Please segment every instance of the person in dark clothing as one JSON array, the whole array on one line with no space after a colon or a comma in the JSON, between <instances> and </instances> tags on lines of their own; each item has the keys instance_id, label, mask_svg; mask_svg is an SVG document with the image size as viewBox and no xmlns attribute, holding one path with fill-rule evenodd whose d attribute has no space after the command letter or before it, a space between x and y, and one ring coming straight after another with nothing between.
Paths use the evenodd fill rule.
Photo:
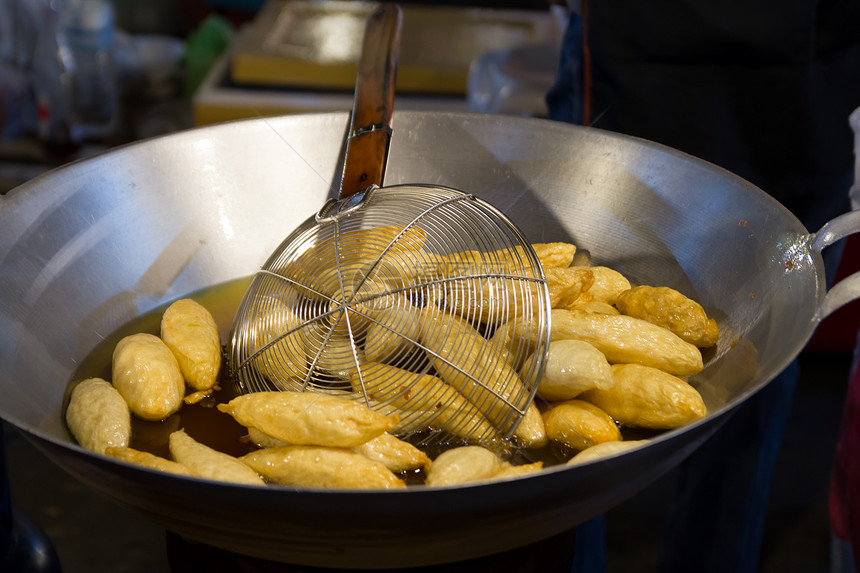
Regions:
<instances>
[{"instance_id":1,"label":"person in dark clothing","mask_svg":"<svg viewBox=\"0 0 860 573\"><path fill-rule=\"evenodd\" d=\"M850 369L831 473L828 504L832 535L831 552L832 556L831 571L835 573L846 573L860 570L860 495L860 331L856 336L852 363ZM850 121L854 134L855 163L854 182L850 192L853 210L860 210L860 106L851 114ZM851 271L856 272L853 267L848 266Z\"/></svg>"},{"instance_id":2,"label":"person in dark clothing","mask_svg":"<svg viewBox=\"0 0 860 573\"><path fill-rule=\"evenodd\" d=\"M549 118L627 134L660 143L716 164L751 182L783 204L812 232L849 208L848 192L853 180L853 135L847 118L860 104L860 3L856 0L820 0L701 2L694 0L583 0L571 7L556 83L547 95ZM797 378L797 361L761 391L736 409L729 422L678 468L678 487L668 514L661 557L661 571L755 572L772 470ZM839 262L840 249L832 246L823 253L830 280ZM582 527L583 534L599 539L594 530L602 527L599 519ZM582 566L580 570L601 570L606 560L598 557L596 567Z\"/></svg>"}]
</instances>

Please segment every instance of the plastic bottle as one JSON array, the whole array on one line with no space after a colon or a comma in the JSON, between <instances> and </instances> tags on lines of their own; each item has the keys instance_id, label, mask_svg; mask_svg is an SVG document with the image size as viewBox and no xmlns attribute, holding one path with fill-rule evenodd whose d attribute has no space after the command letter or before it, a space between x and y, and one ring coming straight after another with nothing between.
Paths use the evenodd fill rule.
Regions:
<instances>
[{"instance_id":1,"label":"plastic bottle","mask_svg":"<svg viewBox=\"0 0 860 573\"><path fill-rule=\"evenodd\" d=\"M68 0L62 12L63 31L70 54L70 67L72 103L72 139L77 141L109 138L115 131L118 121L118 93L112 51L114 28L114 16L113 5L106 0Z\"/></svg>"}]
</instances>

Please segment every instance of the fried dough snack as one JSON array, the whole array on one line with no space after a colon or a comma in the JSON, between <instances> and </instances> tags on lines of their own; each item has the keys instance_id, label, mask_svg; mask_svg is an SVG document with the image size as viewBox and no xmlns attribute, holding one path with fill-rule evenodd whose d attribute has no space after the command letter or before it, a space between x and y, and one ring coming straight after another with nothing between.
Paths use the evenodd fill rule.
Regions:
<instances>
[{"instance_id":1,"label":"fried dough snack","mask_svg":"<svg viewBox=\"0 0 860 573\"><path fill-rule=\"evenodd\" d=\"M529 298L539 296L538 283L495 276L479 276L509 274L511 269L524 268L528 260L524 248L518 247L486 253L475 251L465 251L439 257L436 274L426 279L449 279L443 292L435 302L452 312L470 320L485 323L496 323L516 318ZM562 300L574 300L592 284L593 278L590 271L565 269L572 261L577 248L573 244L557 242L553 243L536 243L532 245L547 279L552 306ZM525 278L538 278L526 268ZM472 313L478 312L473 316L464 316L467 309Z\"/></svg>"},{"instance_id":2,"label":"fried dough snack","mask_svg":"<svg viewBox=\"0 0 860 573\"><path fill-rule=\"evenodd\" d=\"M338 269L345 280L346 292L355 292L355 286L364 277L381 285L402 286L403 281L422 272L430 259L421 250L426 238L426 232L418 227L379 226L369 229L353 230L339 233L336 242L334 237L322 240L281 270L281 274L294 280L296 287L303 296L324 301L344 294L338 274Z\"/></svg>"},{"instance_id":3,"label":"fried dough snack","mask_svg":"<svg viewBox=\"0 0 860 573\"><path fill-rule=\"evenodd\" d=\"M623 315L608 315L558 309L551 310L551 340L570 339L582 340L589 343L602 352L610 363L635 363L658 368L674 375L683 376L695 374L703 370L703 361L701 353L697 347L683 340L668 330L640 319Z\"/></svg>"},{"instance_id":4,"label":"fried dough snack","mask_svg":"<svg viewBox=\"0 0 860 573\"><path fill-rule=\"evenodd\" d=\"M108 382L100 378L89 378L77 384L71 393L69 404L66 411L66 422L73 436L82 447L98 453L105 453L110 447L123 447L129 445L131 433L130 411L126 402L117 390Z\"/></svg>"},{"instance_id":5,"label":"fried dough snack","mask_svg":"<svg viewBox=\"0 0 860 573\"><path fill-rule=\"evenodd\" d=\"M410 353L418 339L420 328L419 320L420 314L419 310L412 305L404 295L392 297L384 309L375 314L373 322L369 325L364 344L365 356L367 360L377 362L388 362L402 358Z\"/></svg>"},{"instance_id":6,"label":"fried dough snack","mask_svg":"<svg viewBox=\"0 0 860 573\"><path fill-rule=\"evenodd\" d=\"M524 249L519 246L513 249L504 249L490 252L470 251L464 251L442 256L441 261L447 265L446 276L459 276L465 269L468 273L477 272L485 272L492 269L498 272L505 269L522 266L528 258ZM485 268L488 264L493 268Z\"/></svg>"},{"instance_id":7,"label":"fried dough snack","mask_svg":"<svg viewBox=\"0 0 860 573\"><path fill-rule=\"evenodd\" d=\"M248 432L248 440L259 448L266 448L284 446L289 444L283 441L268 435L252 426L247 428Z\"/></svg>"},{"instance_id":8,"label":"fried dough snack","mask_svg":"<svg viewBox=\"0 0 860 573\"><path fill-rule=\"evenodd\" d=\"M355 337L363 336L372 323L371 317L379 312L379 301L386 299L385 294L390 288L386 283L376 279L362 279L360 274L349 280L344 280L342 287L338 284L337 273L335 268L334 287L330 295L333 299L328 304L330 314L329 318L335 332L345 336L352 332ZM341 301L349 302L351 306L343 307Z\"/></svg>"},{"instance_id":9,"label":"fried dough snack","mask_svg":"<svg viewBox=\"0 0 860 573\"><path fill-rule=\"evenodd\" d=\"M601 443L581 451L572 457L566 464L571 466L586 463L603 458L607 457L647 444L649 440L644 439L640 440L614 441Z\"/></svg>"},{"instance_id":10,"label":"fried dough snack","mask_svg":"<svg viewBox=\"0 0 860 573\"><path fill-rule=\"evenodd\" d=\"M338 396L308 392L273 391L269 392L257 392L236 397L226 404L218 404L217 409L229 414L243 426L254 427L268 435L293 445L315 445L347 448L357 446L395 427L399 420L398 416L385 416L356 401Z\"/></svg>"},{"instance_id":11,"label":"fried dough snack","mask_svg":"<svg viewBox=\"0 0 860 573\"><path fill-rule=\"evenodd\" d=\"M172 303L163 313L160 329L161 338L175 356L186 383L195 390L209 390L217 383L221 364L221 344L219 330L214 318L207 309L192 299L181 299Z\"/></svg>"},{"instance_id":12,"label":"fried dough snack","mask_svg":"<svg viewBox=\"0 0 860 573\"><path fill-rule=\"evenodd\" d=\"M618 295L622 292L631 288L629 280L619 272L611 268L604 266L573 266L567 268L571 270L588 270L592 272L594 278L594 282L587 291L592 300L603 302L614 305Z\"/></svg>"},{"instance_id":13,"label":"fried dough snack","mask_svg":"<svg viewBox=\"0 0 860 573\"><path fill-rule=\"evenodd\" d=\"M591 300L593 301L579 302L574 304L567 309L572 310L580 310L591 313L616 315L621 314L618 308L605 302Z\"/></svg>"},{"instance_id":14,"label":"fried dough snack","mask_svg":"<svg viewBox=\"0 0 860 573\"><path fill-rule=\"evenodd\" d=\"M576 246L572 244L563 242L553 242L551 243L534 243L531 245L538 257L541 265L544 270L553 267L568 267L572 264L576 251Z\"/></svg>"},{"instance_id":15,"label":"fried dough snack","mask_svg":"<svg viewBox=\"0 0 860 573\"><path fill-rule=\"evenodd\" d=\"M396 262L396 268L387 279L387 283L395 288L435 281L445 277L448 264L441 255L423 250L415 250L399 252L396 256L390 257L390 262Z\"/></svg>"},{"instance_id":16,"label":"fried dough snack","mask_svg":"<svg viewBox=\"0 0 860 573\"><path fill-rule=\"evenodd\" d=\"M423 468L428 468L432 463L427 454L411 444L398 438L386 432L352 449L356 452L361 454L370 459L381 463L392 472L397 473L408 471L413 471Z\"/></svg>"},{"instance_id":17,"label":"fried dough snack","mask_svg":"<svg viewBox=\"0 0 860 573\"><path fill-rule=\"evenodd\" d=\"M161 471L192 477L198 477L196 473L186 466L177 462L160 457L145 451L138 450L128 447L109 447L105 453L117 459L149 468Z\"/></svg>"},{"instance_id":18,"label":"fried dough snack","mask_svg":"<svg viewBox=\"0 0 860 573\"><path fill-rule=\"evenodd\" d=\"M551 405L543 414L544 421L546 426L549 439L563 444L577 450L584 450L597 444L622 440L622 434L611 417L605 412L593 404L580 400L570 400Z\"/></svg>"},{"instance_id":19,"label":"fried dough snack","mask_svg":"<svg viewBox=\"0 0 860 573\"><path fill-rule=\"evenodd\" d=\"M514 318L522 313L524 307L530 299L538 295L537 285L515 279L487 276L475 276L469 277L469 273L463 272L463 278L447 282L444 288L434 301L439 306L475 324L495 324ZM474 268L473 275L479 275L504 272L498 269Z\"/></svg>"},{"instance_id":20,"label":"fried dough snack","mask_svg":"<svg viewBox=\"0 0 860 573\"><path fill-rule=\"evenodd\" d=\"M241 461L263 476L270 482L285 485L307 487L373 489L405 488L405 483L378 461L374 461L361 454L346 449L330 447L293 445L268 448L255 451L241 457Z\"/></svg>"},{"instance_id":21,"label":"fried dough snack","mask_svg":"<svg viewBox=\"0 0 860 573\"><path fill-rule=\"evenodd\" d=\"M715 320L708 317L701 305L674 289L667 287L637 286L619 294L616 301L617 308L624 314L645 320L668 329L684 340L698 347L708 347L716 344L719 334L719 329Z\"/></svg>"},{"instance_id":22,"label":"fried dough snack","mask_svg":"<svg viewBox=\"0 0 860 573\"><path fill-rule=\"evenodd\" d=\"M544 371L536 394L547 401L569 400L592 388L608 389L615 385L610 366L603 353L587 342L571 339L551 341L545 361ZM527 361L523 368L527 368L542 357L532 355Z\"/></svg>"},{"instance_id":23,"label":"fried dough snack","mask_svg":"<svg viewBox=\"0 0 860 573\"><path fill-rule=\"evenodd\" d=\"M426 479L426 486L440 486L451 485L491 478L501 469L502 462L495 453L488 449L480 446L464 446L444 451L436 457Z\"/></svg>"},{"instance_id":24,"label":"fried dough snack","mask_svg":"<svg viewBox=\"0 0 860 573\"><path fill-rule=\"evenodd\" d=\"M614 387L608 390L590 390L581 395L581 399L590 402L603 410L619 423L629 426L656 429L673 429L697 420L705 416L707 409L698 391L685 381L655 368L634 364L617 364L612 366L613 375L616 383Z\"/></svg>"},{"instance_id":25,"label":"fried dough snack","mask_svg":"<svg viewBox=\"0 0 860 573\"><path fill-rule=\"evenodd\" d=\"M261 306L255 315L256 323L254 330L254 337L251 341L251 349L253 353L260 352L253 360L253 365L261 374L280 387L289 390L301 390L301 381L306 372L307 362L303 333L299 329L303 322L285 302L272 297L267 297L263 300L254 301Z\"/></svg>"},{"instance_id":26,"label":"fried dough snack","mask_svg":"<svg viewBox=\"0 0 860 573\"><path fill-rule=\"evenodd\" d=\"M428 358L442 379L457 390L471 402L495 425L505 432L509 423L510 410L504 400L512 400L524 405L527 394L521 379L494 347L473 327L463 319L428 305L421 313L421 342L427 349ZM531 403L514 431L514 437L528 447L540 447L546 444L546 435L542 420L535 404Z\"/></svg>"},{"instance_id":27,"label":"fried dough snack","mask_svg":"<svg viewBox=\"0 0 860 573\"><path fill-rule=\"evenodd\" d=\"M395 473L407 471L414 471L429 466L431 462L430 458L421 450L409 443L399 439L388 432L384 432L378 436L350 449L355 452L361 454L372 460L382 463L386 468ZM290 444L267 435L256 428L248 428L250 441L261 448L288 446Z\"/></svg>"},{"instance_id":28,"label":"fried dough snack","mask_svg":"<svg viewBox=\"0 0 860 573\"><path fill-rule=\"evenodd\" d=\"M361 349L354 347L350 339L347 335L331 332L326 328L316 324L311 324L300 331L308 365L336 378L344 380L348 379L358 369L357 362L363 361Z\"/></svg>"},{"instance_id":29,"label":"fried dough snack","mask_svg":"<svg viewBox=\"0 0 860 573\"><path fill-rule=\"evenodd\" d=\"M571 268L559 268L551 267L544 270L550 297L551 308L567 308L582 302L587 302L593 300L592 288L595 282L595 276L593 270L585 267Z\"/></svg>"},{"instance_id":30,"label":"fried dough snack","mask_svg":"<svg viewBox=\"0 0 860 573\"><path fill-rule=\"evenodd\" d=\"M462 446L442 452L434 461L428 472L425 483L429 486L447 486L488 479L498 479L517 476L543 468L542 462L538 462L516 466L504 461L490 450L481 446Z\"/></svg>"},{"instance_id":31,"label":"fried dough snack","mask_svg":"<svg viewBox=\"0 0 860 573\"><path fill-rule=\"evenodd\" d=\"M264 486L265 483L258 473L234 457L211 448L197 441L182 430L178 430L170 435L168 444L171 456L177 462L187 467L193 472L203 478L240 484Z\"/></svg>"},{"instance_id":32,"label":"fried dough snack","mask_svg":"<svg viewBox=\"0 0 860 573\"><path fill-rule=\"evenodd\" d=\"M540 264L543 269L555 267L567 267L572 264L576 251L576 246L570 243L562 242L552 242L550 243L532 243L531 246L538 258ZM517 246L514 250L508 249L495 251L483 256L486 259L497 261L502 266L520 266L527 257L524 249ZM442 257L446 262L457 264L462 262L480 260L481 255L473 251Z\"/></svg>"},{"instance_id":33,"label":"fried dough snack","mask_svg":"<svg viewBox=\"0 0 860 573\"><path fill-rule=\"evenodd\" d=\"M537 471L543 468L543 462L539 461L528 464L514 465L507 462L503 462L501 467L492 477L492 479L499 479L511 477L517 477L527 473Z\"/></svg>"},{"instance_id":34,"label":"fried dough snack","mask_svg":"<svg viewBox=\"0 0 860 573\"><path fill-rule=\"evenodd\" d=\"M413 373L393 366L369 361L362 368L363 375L361 381L356 371L351 381L354 391L361 391L363 382L367 394L376 400L391 401L391 405L419 416L408 416L413 423L410 430L419 430L433 428L442 429L455 437L464 437L472 433L477 436L495 435L496 431L481 411L454 388L438 377L428 374Z\"/></svg>"},{"instance_id":35,"label":"fried dough snack","mask_svg":"<svg viewBox=\"0 0 860 573\"><path fill-rule=\"evenodd\" d=\"M537 280L539 274L532 272L524 248L519 247L490 252L466 251L442 256L439 265L439 270L433 278L441 283L442 288L433 290L433 303L473 323L494 324L517 318L532 301L541 294L540 284ZM517 270L523 270L522 274L514 275Z\"/></svg>"},{"instance_id":36,"label":"fried dough snack","mask_svg":"<svg viewBox=\"0 0 860 573\"><path fill-rule=\"evenodd\" d=\"M113 384L127 403L131 412L142 419L154 421L161 420L178 411L181 407L185 389L185 383L178 363L172 352L160 338L152 334L140 333L128 336L120 340L114 350L112 358L112 378Z\"/></svg>"},{"instance_id":37,"label":"fried dough snack","mask_svg":"<svg viewBox=\"0 0 860 573\"><path fill-rule=\"evenodd\" d=\"M504 359L506 364L516 370L520 371L525 360L534 353L538 338L541 333L540 323L536 316L525 320L519 319L508 321L498 326L492 336L488 339L492 347L498 349L499 356Z\"/></svg>"},{"instance_id":38,"label":"fried dough snack","mask_svg":"<svg viewBox=\"0 0 860 573\"><path fill-rule=\"evenodd\" d=\"M288 275L300 275L303 268L335 267L338 259L342 262L357 262L372 263L385 251L395 255L420 250L426 241L426 231L416 226L406 227L389 225L363 229L340 232L336 242L334 237L328 238L317 243L283 271Z\"/></svg>"}]
</instances>

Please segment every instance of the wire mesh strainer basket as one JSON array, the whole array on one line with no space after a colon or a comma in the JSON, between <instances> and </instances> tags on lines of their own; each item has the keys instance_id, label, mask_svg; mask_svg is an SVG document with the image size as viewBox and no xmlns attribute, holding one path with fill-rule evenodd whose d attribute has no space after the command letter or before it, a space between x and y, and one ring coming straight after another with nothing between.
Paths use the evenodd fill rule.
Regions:
<instances>
[{"instance_id":1,"label":"wire mesh strainer basket","mask_svg":"<svg viewBox=\"0 0 860 573\"><path fill-rule=\"evenodd\" d=\"M399 436L419 435L420 441L481 441L512 434L531 406L544 361L531 361L522 372L518 369L532 353L545 353L549 335L549 297L538 258L521 232L498 210L474 196L437 186L402 185L369 189L345 202L332 202L288 236L253 279L237 313L231 338L230 369L244 392L273 390L333 393L359 399L375 410L400 414Z\"/></svg>"}]
</instances>

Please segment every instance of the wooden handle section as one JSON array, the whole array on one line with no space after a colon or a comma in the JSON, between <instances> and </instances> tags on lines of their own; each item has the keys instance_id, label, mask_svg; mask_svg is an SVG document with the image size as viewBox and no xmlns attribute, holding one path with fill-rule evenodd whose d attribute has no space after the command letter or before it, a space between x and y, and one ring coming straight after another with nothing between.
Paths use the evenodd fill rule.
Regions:
<instances>
[{"instance_id":1,"label":"wooden handle section","mask_svg":"<svg viewBox=\"0 0 860 573\"><path fill-rule=\"evenodd\" d=\"M396 4L384 4L368 19L358 68L352 116L340 192L340 199L375 184L381 186L387 157L391 131L390 125L394 101L396 70L399 50L402 15L400 7Z\"/></svg>"}]
</instances>

